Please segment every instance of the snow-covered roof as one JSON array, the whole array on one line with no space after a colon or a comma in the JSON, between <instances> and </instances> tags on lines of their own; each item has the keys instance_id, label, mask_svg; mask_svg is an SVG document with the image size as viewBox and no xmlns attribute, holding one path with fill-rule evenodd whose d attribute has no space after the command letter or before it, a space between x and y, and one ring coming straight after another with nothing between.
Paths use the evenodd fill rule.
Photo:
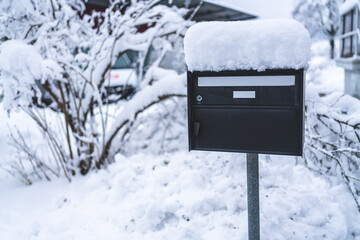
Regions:
<instances>
[{"instance_id":1,"label":"snow-covered roof","mask_svg":"<svg viewBox=\"0 0 360 240\"><path fill-rule=\"evenodd\" d=\"M156 4L161 4L171 6L176 6L182 8L186 8L190 9L190 10L186 17L189 17L200 4L200 8L197 10L192 19L197 22L201 21L224 20L243 20L255 18L257 17L257 15L241 7L240 8L231 4L220 2L216 0L161 0ZM88 0L86 3L88 8L91 9L95 6L100 7L95 9L99 11L104 11L103 7L109 6L109 0Z\"/></svg>"},{"instance_id":2,"label":"snow-covered roof","mask_svg":"<svg viewBox=\"0 0 360 240\"><path fill-rule=\"evenodd\" d=\"M258 15L258 14L251 10L246 8L246 7L236 5L223 2L218 2L218 0L206 0L203 2L208 2L213 4L216 5L226 8L234 10L238 12L246 13L247 14L251 16L256 18Z\"/></svg>"},{"instance_id":3,"label":"snow-covered roof","mask_svg":"<svg viewBox=\"0 0 360 240\"><path fill-rule=\"evenodd\" d=\"M241 11L255 15L260 19L288 18L292 18L291 13L294 7L291 0L234 0L208 0L214 2L219 2L223 5Z\"/></svg>"},{"instance_id":4,"label":"snow-covered roof","mask_svg":"<svg viewBox=\"0 0 360 240\"><path fill-rule=\"evenodd\" d=\"M340 7L339 11L341 15L343 15L350 11L351 10L357 5L360 5L360 0L346 0Z\"/></svg>"},{"instance_id":5,"label":"snow-covered roof","mask_svg":"<svg viewBox=\"0 0 360 240\"><path fill-rule=\"evenodd\" d=\"M162 0L158 3L170 6L176 6L182 8L187 8L191 11L184 17L187 18L195 12L193 12L196 8L196 11L192 19L197 22L204 21L212 21L217 20L215 21L234 20L245 20L254 18L258 17L256 15L246 10L238 8L228 4L211 0L203 0L205 1L197 0L186 0L188 1L180 0ZM201 8L197 9L198 5Z\"/></svg>"},{"instance_id":6,"label":"snow-covered roof","mask_svg":"<svg viewBox=\"0 0 360 240\"><path fill-rule=\"evenodd\" d=\"M307 68L310 57L310 49L311 43L309 34L302 24L292 19L277 19L275 20L241 21L227 22L208 22L198 23L192 26L187 32L184 39L185 55L185 60L188 67L189 71L211 71L234 70L255 70L262 71L266 69L296 69Z\"/></svg>"}]
</instances>

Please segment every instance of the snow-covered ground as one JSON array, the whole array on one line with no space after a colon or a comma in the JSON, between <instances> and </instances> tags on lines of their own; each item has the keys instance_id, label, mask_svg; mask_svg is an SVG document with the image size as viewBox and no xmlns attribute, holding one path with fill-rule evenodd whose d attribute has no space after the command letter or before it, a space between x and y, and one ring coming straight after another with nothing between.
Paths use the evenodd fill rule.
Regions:
<instances>
[{"instance_id":1,"label":"snow-covered ground","mask_svg":"<svg viewBox=\"0 0 360 240\"><path fill-rule=\"evenodd\" d=\"M87 176L74 178L71 184L64 179L56 179L51 182L39 181L30 186L25 186L19 181L0 169L0 239L12 240L85 239L160 239L182 240L215 239L247 239L247 211L245 154L238 154L179 151L171 154L155 155L138 153L128 157L117 155L116 162L107 169L92 173ZM260 160L260 183L261 235L263 239L360 239L360 216L350 192L344 184L331 185L324 176L318 176L303 166L296 163L296 157L270 156L261 155ZM327 48L326 42L313 44L313 55L308 74L312 81L307 84L309 91L327 94L343 89L343 73L341 68L337 68L326 56ZM22 113L12 114L9 120L0 103L0 165L17 157L9 147L6 126L16 123L31 133L34 129ZM180 149L186 148L186 141L179 141Z\"/></svg>"},{"instance_id":2,"label":"snow-covered ground","mask_svg":"<svg viewBox=\"0 0 360 240\"><path fill-rule=\"evenodd\" d=\"M62 180L37 183L30 187L18 186L7 187L2 185L0 203L0 225L1 239L180 239L247 239L246 172L244 154L194 153L179 152L171 155L155 156L139 154L128 158L117 156L117 162L107 170L103 170L83 178L77 178L70 184ZM322 178L313 174L303 166L296 165L293 157L270 157L261 156L260 161L260 171L261 233L264 239L352 239L351 235L360 233L359 218L353 201L346 187L342 185L332 187Z\"/></svg>"}]
</instances>

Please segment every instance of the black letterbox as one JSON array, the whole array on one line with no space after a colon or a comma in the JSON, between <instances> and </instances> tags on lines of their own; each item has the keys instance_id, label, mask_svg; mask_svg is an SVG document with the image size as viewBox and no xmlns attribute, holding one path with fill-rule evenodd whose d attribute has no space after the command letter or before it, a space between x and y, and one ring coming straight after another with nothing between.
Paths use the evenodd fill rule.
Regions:
<instances>
[{"instance_id":1,"label":"black letterbox","mask_svg":"<svg viewBox=\"0 0 360 240\"><path fill-rule=\"evenodd\" d=\"M293 155L302 156L303 143L304 81L304 70L267 70L262 72L245 70L240 71L202 72L196 71L188 73L188 108L189 150L199 150L272 154Z\"/></svg>"}]
</instances>

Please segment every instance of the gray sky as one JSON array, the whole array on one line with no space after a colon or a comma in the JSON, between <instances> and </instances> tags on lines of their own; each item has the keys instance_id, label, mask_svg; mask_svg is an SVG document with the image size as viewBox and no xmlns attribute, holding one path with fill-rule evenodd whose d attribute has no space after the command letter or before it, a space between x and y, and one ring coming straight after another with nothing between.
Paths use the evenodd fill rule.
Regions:
<instances>
[{"instance_id":1,"label":"gray sky","mask_svg":"<svg viewBox=\"0 0 360 240\"><path fill-rule=\"evenodd\" d=\"M247 11L256 15L262 18L268 19L269 18L291 18L291 12L293 8L293 0L210 0L213 2L223 3L229 6L232 6L240 10Z\"/></svg>"}]
</instances>

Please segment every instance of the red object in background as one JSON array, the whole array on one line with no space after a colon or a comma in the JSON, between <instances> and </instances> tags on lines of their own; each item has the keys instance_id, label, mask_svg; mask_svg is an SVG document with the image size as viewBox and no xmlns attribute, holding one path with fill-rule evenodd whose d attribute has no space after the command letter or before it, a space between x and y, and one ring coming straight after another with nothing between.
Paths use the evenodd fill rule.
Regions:
<instances>
[{"instance_id":1,"label":"red object in background","mask_svg":"<svg viewBox=\"0 0 360 240\"><path fill-rule=\"evenodd\" d=\"M83 13L79 13L79 15L81 18L85 15L91 15L93 11L97 12L104 13L107 7L103 6L101 6L89 3L85 3L86 8L84 12ZM103 24L104 20L104 15L103 17L102 13L100 17L96 17L95 16L93 29L97 29L98 28ZM142 33L146 31L148 29L155 26L155 22L150 25L146 24L142 24L136 27L138 28L137 32ZM122 6L118 5L115 6L113 10L115 11L119 11L123 14L124 14L128 6L130 6L130 2L128 2L123 5Z\"/></svg>"},{"instance_id":2,"label":"red object in background","mask_svg":"<svg viewBox=\"0 0 360 240\"><path fill-rule=\"evenodd\" d=\"M142 33L146 31L148 29L155 26L155 22L149 25L147 24L142 24L137 26L137 32Z\"/></svg>"},{"instance_id":3,"label":"red object in background","mask_svg":"<svg viewBox=\"0 0 360 240\"><path fill-rule=\"evenodd\" d=\"M84 12L78 14L82 19L84 16L85 15L91 15L93 11L98 12L104 13L106 9L106 7L96 5L92 4L85 4L86 7ZM95 17L94 20L94 26L91 28L95 29L99 28L102 24L104 22L104 18L102 15L99 17Z\"/></svg>"},{"instance_id":4,"label":"red object in background","mask_svg":"<svg viewBox=\"0 0 360 240\"><path fill-rule=\"evenodd\" d=\"M105 12L105 10L107 7L95 5L94 4L90 4L86 3L85 5L86 7L85 11L81 15L81 17L85 15L85 14L90 15L93 11L100 12Z\"/></svg>"}]
</instances>

